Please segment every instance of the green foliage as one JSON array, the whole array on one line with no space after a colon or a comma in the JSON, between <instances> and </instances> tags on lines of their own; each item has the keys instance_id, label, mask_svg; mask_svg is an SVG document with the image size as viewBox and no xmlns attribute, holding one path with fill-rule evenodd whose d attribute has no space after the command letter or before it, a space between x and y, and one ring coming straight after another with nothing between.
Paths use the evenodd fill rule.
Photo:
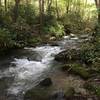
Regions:
<instances>
[{"instance_id":1,"label":"green foliage","mask_svg":"<svg viewBox=\"0 0 100 100\"><path fill-rule=\"evenodd\" d=\"M13 20L13 15L14 17L13 13L14 5L10 5L8 10L5 12L4 8L1 9L0 18L0 27L3 27L0 30L0 45L2 48L9 47L7 48L14 47L22 47L26 45L31 42L31 43L35 44L34 43L41 41L38 39L32 38L32 33L34 29L32 29L33 27L38 21L39 20L37 16L36 9L33 5L29 4L25 5L27 4L23 4L19 5L18 13L18 17L15 23Z\"/></svg>"},{"instance_id":2,"label":"green foliage","mask_svg":"<svg viewBox=\"0 0 100 100\"><path fill-rule=\"evenodd\" d=\"M37 22L39 21L37 21L38 19L36 21L37 14L36 13L36 9L33 5L29 4L25 5L20 5L19 8L19 16L22 17L25 21L26 19L26 23L30 25L32 25L36 23Z\"/></svg>"},{"instance_id":3,"label":"green foliage","mask_svg":"<svg viewBox=\"0 0 100 100\"><path fill-rule=\"evenodd\" d=\"M90 8L94 7L94 5L86 4L82 1L79 0L77 1L70 0L70 2L65 0L61 0L58 2L55 1L51 2L44 2L44 12L42 12L43 14L43 25L41 29L42 31L43 29L43 33L47 33L46 35L58 37L62 37L64 35L68 33L76 33L74 34L81 33L90 33L92 32L92 28L90 28L94 26L88 21L89 16L85 17L84 15L87 15L84 8L90 9ZM40 19L41 15L38 2L35 0L33 2L27 1L20 1L19 5L18 3L18 8L16 8L18 11L18 16L15 16L14 9L16 7L15 2L10 0L9 2L7 1L7 10L5 9L6 5L5 5L1 3L0 10L0 27L5 28L7 28L10 34L10 36L11 40L15 41L15 44L18 45L26 45L29 43L35 43L41 41L41 40L32 38L34 37L33 34L36 34L40 32ZM93 11L88 11L90 12L92 16L92 21L96 20L96 18L94 18L97 15L93 16L95 11L96 12L96 11L94 8ZM67 6L68 8L68 13L67 10ZM16 21L13 19L17 19ZM18 18L13 18L16 17ZM58 17L59 15L59 19ZM87 57L86 59L88 59ZM100 38L99 39L100 41Z\"/></svg>"},{"instance_id":4,"label":"green foliage","mask_svg":"<svg viewBox=\"0 0 100 100\"><path fill-rule=\"evenodd\" d=\"M86 63L91 63L89 64L93 63L95 56L95 51L93 50L89 51L91 50L83 50L81 53L82 62L83 61Z\"/></svg>"},{"instance_id":5,"label":"green foliage","mask_svg":"<svg viewBox=\"0 0 100 100\"><path fill-rule=\"evenodd\" d=\"M15 41L12 40L11 35L9 31L10 30L8 30L4 28L2 30L0 27L0 48L5 48L3 47L7 48L12 47L14 45Z\"/></svg>"},{"instance_id":6,"label":"green foliage","mask_svg":"<svg viewBox=\"0 0 100 100\"><path fill-rule=\"evenodd\" d=\"M56 23L56 24L52 26L50 25L49 25L46 27L44 27L44 32L46 33L50 33L52 37L53 36L60 37L64 35L64 28L62 24Z\"/></svg>"},{"instance_id":7,"label":"green foliage","mask_svg":"<svg viewBox=\"0 0 100 100\"><path fill-rule=\"evenodd\" d=\"M28 45L32 46L36 46L34 45L38 44L42 42L42 39L40 37L36 36L34 37L30 37L32 38L28 39Z\"/></svg>"},{"instance_id":8,"label":"green foliage","mask_svg":"<svg viewBox=\"0 0 100 100\"><path fill-rule=\"evenodd\" d=\"M87 85L86 83L84 87L91 92L93 92L95 95L100 96L100 86L97 85L92 83L87 83Z\"/></svg>"},{"instance_id":9,"label":"green foliage","mask_svg":"<svg viewBox=\"0 0 100 100\"><path fill-rule=\"evenodd\" d=\"M67 14L64 14L61 19L62 24L63 23L65 30L66 34L72 33L75 34L85 34L83 33L87 34L92 33L94 32L92 31L94 26L92 24L94 23L91 21L87 21L89 20L83 19L83 18L80 13L81 12L75 12L73 11Z\"/></svg>"},{"instance_id":10,"label":"green foliage","mask_svg":"<svg viewBox=\"0 0 100 100\"><path fill-rule=\"evenodd\" d=\"M77 30L79 30L83 27L85 26L81 26L82 24L82 19L79 13L74 12L70 12L72 13L67 14L66 13L62 19L65 27L68 28L65 26L68 26L69 27L71 32L74 33L72 32L76 33L79 31Z\"/></svg>"},{"instance_id":11,"label":"green foliage","mask_svg":"<svg viewBox=\"0 0 100 100\"><path fill-rule=\"evenodd\" d=\"M81 60L87 64L92 65L93 63L93 65L97 63L100 58L100 49L99 51L100 48L99 47L100 45L96 42L98 44L96 45L92 43L87 43L89 42L85 43L86 44L82 45L81 50ZM99 46L98 46L98 45L99 45Z\"/></svg>"},{"instance_id":12,"label":"green foliage","mask_svg":"<svg viewBox=\"0 0 100 100\"><path fill-rule=\"evenodd\" d=\"M6 13L3 11L1 11L0 14L0 26L8 26L6 27L10 26L8 25L12 23L12 19L9 13L10 12L6 12Z\"/></svg>"},{"instance_id":13,"label":"green foliage","mask_svg":"<svg viewBox=\"0 0 100 100\"><path fill-rule=\"evenodd\" d=\"M17 22L12 24L10 28L10 31L15 34L13 34L13 39L17 41L24 41L22 42L27 41L28 38L32 36L30 36L31 34L30 35L31 31L31 28L30 27L23 18L19 17L17 20Z\"/></svg>"}]
</instances>

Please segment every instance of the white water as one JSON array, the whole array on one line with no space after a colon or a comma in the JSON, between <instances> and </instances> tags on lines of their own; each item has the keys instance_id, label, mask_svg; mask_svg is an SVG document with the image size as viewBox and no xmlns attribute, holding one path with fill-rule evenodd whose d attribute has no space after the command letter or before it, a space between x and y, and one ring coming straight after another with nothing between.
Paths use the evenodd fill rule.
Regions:
<instances>
[{"instance_id":1,"label":"white water","mask_svg":"<svg viewBox=\"0 0 100 100\"><path fill-rule=\"evenodd\" d=\"M21 92L25 91L32 86L32 87L36 84L37 80L39 80L40 77L43 73L45 71L52 65L50 64L53 60L55 55L62 51L61 47L59 47L53 46L55 47L49 46L40 46L42 47L30 48L24 48L30 51L31 52L35 51L37 53L42 57L41 61L30 61L26 58L20 59L14 58L14 61L10 63L12 64L10 65L14 65L16 66L12 66L10 67L1 74L4 77L5 76L9 77L7 76L14 76L14 80L13 85L12 83L8 90L8 93L11 94L17 95Z\"/></svg>"}]
</instances>

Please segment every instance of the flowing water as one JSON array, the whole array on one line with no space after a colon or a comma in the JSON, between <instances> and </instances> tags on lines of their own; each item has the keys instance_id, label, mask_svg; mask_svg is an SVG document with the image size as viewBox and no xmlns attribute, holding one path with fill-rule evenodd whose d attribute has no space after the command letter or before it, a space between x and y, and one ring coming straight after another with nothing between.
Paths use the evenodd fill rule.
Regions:
<instances>
[{"instance_id":1,"label":"flowing water","mask_svg":"<svg viewBox=\"0 0 100 100\"><path fill-rule=\"evenodd\" d=\"M29 48L27 47L22 50L17 50L13 52L12 52L7 56L3 58L4 57L1 57L0 66L0 100L23 100L22 98L24 93L29 89L35 86L44 78L50 73L52 72L54 67L60 63L54 61L54 57L60 52L66 49L67 48L77 48L77 44L81 41L83 41L81 38L81 40L77 37L75 36L71 38L70 36L66 36L60 41L56 41L58 45L59 46L51 46L48 44L47 44L43 46L38 46L35 48Z\"/></svg>"}]
</instances>

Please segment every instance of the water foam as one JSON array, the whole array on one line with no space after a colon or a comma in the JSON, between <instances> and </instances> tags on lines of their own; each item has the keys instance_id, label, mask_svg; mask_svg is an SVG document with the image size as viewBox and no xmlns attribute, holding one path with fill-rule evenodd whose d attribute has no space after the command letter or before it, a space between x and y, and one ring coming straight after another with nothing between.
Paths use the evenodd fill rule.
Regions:
<instances>
[{"instance_id":1,"label":"water foam","mask_svg":"<svg viewBox=\"0 0 100 100\"><path fill-rule=\"evenodd\" d=\"M17 59L15 58L13 62L11 63L17 66L15 67L11 67L9 68L9 72L14 74L15 76L14 82L8 90L9 93L17 95L15 94L17 94L25 89L29 86L29 83L31 83L35 81L42 75L45 70L49 68L51 64L50 64L53 60L55 55L62 51L60 47L53 46L55 47L49 46L41 46L43 47L29 48L24 48L30 50L32 53L32 51L36 51L39 55L41 55L42 58L41 61L30 61L26 58L22 59Z\"/></svg>"}]
</instances>

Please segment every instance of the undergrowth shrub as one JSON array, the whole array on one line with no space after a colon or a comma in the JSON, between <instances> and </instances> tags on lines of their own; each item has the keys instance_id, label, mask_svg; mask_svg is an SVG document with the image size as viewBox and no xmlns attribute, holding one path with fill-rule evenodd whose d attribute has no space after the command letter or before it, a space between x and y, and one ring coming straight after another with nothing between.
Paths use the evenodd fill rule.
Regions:
<instances>
[{"instance_id":1,"label":"undergrowth shrub","mask_svg":"<svg viewBox=\"0 0 100 100\"><path fill-rule=\"evenodd\" d=\"M15 43L14 39L13 41L12 38L12 37L9 31L10 30L8 30L4 28L2 30L0 27L0 48L5 48L3 47L8 48L12 47Z\"/></svg>"},{"instance_id":2,"label":"undergrowth shrub","mask_svg":"<svg viewBox=\"0 0 100 100\"><path fill-rule=\"evenodd\" d=\"M73 11L67 14L64 14L62 18L61 19L62 24L63 23L65 30L66 34L72 33L75 34L87 34L92 32L93 30L93 25L92 21L89 21L85 19L81 16L79 12L73 12Z\"/></svg>"},{"instance_id":3,"label":"undergrowth shrub","mask_svg":"<svg viewBox=\"0 0 100 100\"><path fill-rule=\"evenodd\" d=\"M47 33L48 33L52 36L61 37L65 34L64 30L64 26L61 24L57 22L56 23L55 25L49 25L45 27L44 28L44 32Z\"/></svg>"},{"instance_id":4,"label":"undergrowth shrub","mask_svg":"<svg viewBox=\"0 0 100 100\"><path fill-rule=\"evenodd\" d=\"M22 41L22 42L26 41L27 43L27 40L30 36L31 38L31 30L30 26L25 22L27 21L22 18L20 16L17 20L17 22L12 24L10 29L13 34L14 32L13 37L13 39L17 41Z\"/></svg>"}]
</instances>

